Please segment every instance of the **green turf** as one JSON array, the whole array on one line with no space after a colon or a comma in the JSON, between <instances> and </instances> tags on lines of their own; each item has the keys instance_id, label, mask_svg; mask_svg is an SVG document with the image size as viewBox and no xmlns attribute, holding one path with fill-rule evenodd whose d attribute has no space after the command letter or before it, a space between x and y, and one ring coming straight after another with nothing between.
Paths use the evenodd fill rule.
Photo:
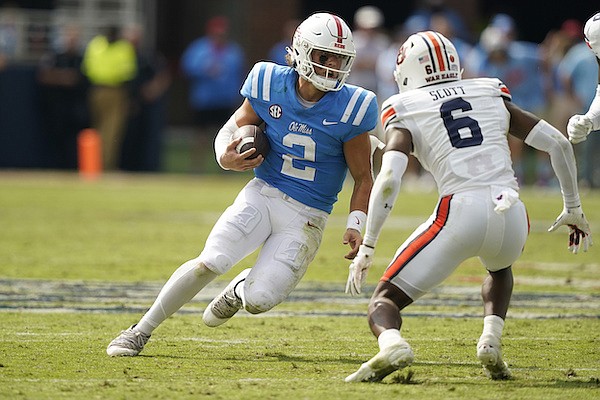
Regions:
<instances>
[{"instance_id":1,"label":"green turf","mask_svg":"<svg viewBox=\"0 0 600 400\"><path fill-rule=\"evenodd\" d=\"M290 300L260 318L240 315L215 330L204 327L200 318L207 299L198 299L158 328L141 357L112 359L105 355L106 344L122 329L139 319L140 313L106 311L149 307L157 289L181 263L197 255L218 215L230 204L249 176L227 173L216 176L138 175L113 175L88 183L74 174L0 172L0 332L0 399L161 399L184 398L235 399L360 399L385 398L438 399L596 399L600 392L600 312L600 246L580 255L568 254L566 228L552 234L545 231L562 209L560 193L522 190L533 228L521 260L515 264L515 292L504 335L504 353L516 379L504 383L486 379L474 357L475 344L481 329L478 289L485 272L475 258L464 263L440 289L407 309L403 334L412 344L416 358L412 367L385 379L382 384L344 384L343 379L376 352L376 343L368 329L365 316L368 294L353 302L342 293L347 273L346 249L341 245L350 188L344 188L325 233L323 245L300 286ZM397 246L433 211L436 194L411 193L403 190L378 246L374 266L368 277L366 292L370 292ZM154 284L139 298L93 296L94 288L112 285L126 285L123 293L140 293L135 284ZM600 228L600 192L583 193L583 205L593 230ZM53 297L26 297L45 290L44 282L54 282ZM238 270L252 264L252 255L217 283L226 282ZM328 294L324 301L310 296L312 289ZM13 282L30 282L21 288ZM58 291L64 283L70 291Z\"/></svg>"}]
</instances>

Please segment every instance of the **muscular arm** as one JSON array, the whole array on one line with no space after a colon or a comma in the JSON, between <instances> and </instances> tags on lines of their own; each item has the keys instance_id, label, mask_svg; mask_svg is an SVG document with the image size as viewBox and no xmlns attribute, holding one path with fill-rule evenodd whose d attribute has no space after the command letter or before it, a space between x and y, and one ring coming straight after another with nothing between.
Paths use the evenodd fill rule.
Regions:
<instances>
[{"instance_id":1,"label":"muscular arm","mask_svg":"<svg viewBox=\"0 0 600 400\"><path fill-rule=\"evenodd\" d=\"M510 101L504 100L505 105L511 115L509 131L510 134L522 140L524 140L533 128L540 120L540 118L531 113L520 108Z\"/></svg>"},{"instance_id":2,"label":"muscular arm","mask_svg":"<svg viewBox=\"0 0 600 400\"><path fill-rule=\"evenodd\" d=\"M367 214L369 198L373 182L372 177L370 143L370 137L368 132L365 132L344 143L343 149L346 161L351 175L354 181L354 186L350 202L350 211L359 210ZM345 257L351 260L355 256L362 241L361 233L353 229L347 229L343 238L343 243L351 245L351 250Z\"/></svg>"}]
</instances>

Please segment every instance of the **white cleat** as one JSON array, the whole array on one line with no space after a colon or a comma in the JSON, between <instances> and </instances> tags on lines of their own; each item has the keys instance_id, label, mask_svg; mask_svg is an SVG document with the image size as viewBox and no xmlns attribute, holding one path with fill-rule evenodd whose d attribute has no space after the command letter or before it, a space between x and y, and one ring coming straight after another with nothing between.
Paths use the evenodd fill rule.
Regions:
<instances>
[{"instance_id":1,"label":"white cleat","mask_svg":"<svg viewBox=\"0 0 600 400\"><path fill-rule=\"evenodd\" d=\"M125 330L121 331L120 335L110 342L106 351L109 356L137 356L142 350L151 336L134 330L135 325L133 325Z\"/></svg>"},{"instance_id":2,"label":"white cleat","mask_svg":"<svg viewBox=\"0 0 600 400\"><path fill-rule=\"evenodd\" d=\"M512 374L507 365L502 359L501 343L498 339L490 335L482 335L477 346L477 357L481 363L487 376L494 380L506 380L512 378Z\"/></svg>"},{"instance_id":3,"label":"white cleat","mask_svg":"<svg viewBox=\"0 0 600 400\"><path fill-rule=\"evenodd\" d=\"M393 372L409 366L413 361L414 355L408 343L404 340L403 342L390 346L382 350L367 362L363 363L357 371L345 378L345 382L378 382Z\"/></svg>"},{"instance_id":4,"label":"white cleat","mask_svg":"<svg viewBox=\"0 0 600 400\"><path fill-rule=\"evenodd\" d=\"M216 297L212 301L205 310L203 314L203 320L206 325L210 327L216 327L228 321L237 311L243 307L242 299L234 292L238 284L243 284L251 269L249 268L243 271L235 277L221 293Z\"/></svg>"}]
</instances>

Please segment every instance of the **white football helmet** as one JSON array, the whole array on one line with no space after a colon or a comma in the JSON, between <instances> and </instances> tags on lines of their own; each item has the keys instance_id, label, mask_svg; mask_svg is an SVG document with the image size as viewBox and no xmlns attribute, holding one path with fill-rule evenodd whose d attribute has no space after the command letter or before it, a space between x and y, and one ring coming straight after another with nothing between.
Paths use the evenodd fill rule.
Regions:
<instances>
[{"instance_id":1,"label":"white football helmet","mask_svg":"<svg viewBox=\"0 0 600 400\"><path fill-rule=\"evenodd\" d=\"M299 25L295 32L292 43L292 48L287 49L293 62L293 66L300 76L304 77L318 89L324 91L339 91L343 86L349 74L356 55L355 48L351 31L347 24L338 16L328 13L317 13L310 16ZM341 57L342 62L339 69L328 68L312 60L311 54L315 49L337 54ZM325 70L325 75L318 75L315 71L315 66Z\"/></svg>"},{"instance_id":2,"label":"white football helmet","mask_svg":"<svg viewBox=\"0 0 600 400\"><path fill-rule=\"evenodd\" d=\"M585 41L597 57L600 58L600 12L589 18L584 27L584 31Z\"/></svg>"},{"instance_id":3,"label":"white football helmet","mask_svg":"<svg viewBox=\"0 0 600 400\"><path fill-rule=\"evenodd\" d=\"M458 54L453 44L442 34L432 31L423 31L411 35L399 49L394 73L394 77L401 92L438 83L460 80L462 75Z\"/></svg>"}]
</instances>

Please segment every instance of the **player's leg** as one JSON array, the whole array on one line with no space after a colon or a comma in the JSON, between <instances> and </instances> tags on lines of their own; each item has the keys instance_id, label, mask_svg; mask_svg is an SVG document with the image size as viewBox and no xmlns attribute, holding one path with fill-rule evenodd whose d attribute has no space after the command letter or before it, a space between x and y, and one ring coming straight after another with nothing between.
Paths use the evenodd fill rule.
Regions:
<instances>
[{"instance_id":1,"label":"player's leg","mask_svg":"<svg viewBox=\"0 0 600 400\"><path fill-rule=\"evenodd\" d=\"M401 312L404 308L439 284L449 276L461 262L475 254L481 242L482 223L478 221L478 208L458 195L452 202L452 212L450 212L451 197L442 198L435 212L427 221L417 228L398 250L376 289L369 306L369 323L373 334L377 337L380 350L377 355L362 365L357 371L346 378L346 382L369 381L379 381L389 374L410 364L413 359L412 350L400 333L402 323ZM472 220L469 229L463 229Z\"/></svg>"},{"instance_id":2,"label":"player's leg","mask_svg":"<svg viewBox=\"0 0 600 400\"><path fill-rule=\"evenodd\" d=\"M238 275L211 303L204 313L203 320L209 326L217 326L227 321L241 308L253 314L264 313L285 300L301 279L319 247L327 218L327 213L284 200L279 191L265 190L264 200L270 209L271 227L270 235L265 241L254 266Z\"/></svg>"},{"instance_id":3,"label":"player's leg","mask_svg":"<svg viewBox=\"0 0 600 400\"><path fill-rule=\"evenodd\" d=\"M201 290L217 276L226 272L240 260L258 248L268 235L270 228L266 210L264 201L253 180L240 193L233 204L223 213L213 228L206 242L205 248L197 258L188 261L179 267L165 284L151 307L138 323L125 330L108 345L107 353L112 356L122 355L135 356L141 351L152 333L161 323L187 303Z\"/></svg>"},{"instance_id":4,"label":"player's leg","mask_svg":"<svg viewBox=\"0 0 600 400\"><path fill-rule=\"evenodd\" d=\"M217 274L207 269L205 265L197 259L193 259L186 262L177 269L163 287L153 304L140 321L120 333L107 347L107 354L111 356L135 356L140 353L149 339L154 329L193 298L199 291L215 278Z\"/></svg>"},{"instance_id":5,"label":"player's leg","mask_svg":"<svg viewBox=\"0 0 600 400\"><path fill-rule=\"evenodd\" d=\"M512 268L510 267L494 272L489 271L487 276L483 283L481 293L484 306L484 325L482 334L478 340L477 349L477 356L482 364L487 375L494 379L508 379L512 376L507 364L503 361L502 356L501 339L505 320L508 309L513 287L513 281Z\"/></svg>"},{"instance_id":6,"label":"player's leg","mask_svg":"<svg viewBox=\"0 0 600 400\"><path fill-rule=\"evenodd\" d=\"M402 323L401 310L413 302L398 286L386 281L381 281L376 288L370 301L368 313L369 324L372 332L377 338L380 351L367 362L362 364L358 370L346 378L345 382L352 382L379 381L394 371L404 368L412 363L414 356L411 348L407 341L401 337L400 331Z\"/></svg>"},{"instance_id":7,"label":"player's leg","mask_svg":"<svg viewBox=\"0 0 600 400\"><path fill-rule=\"evenodd\" d=\"M274 212L273 219L273 233L265 243L250 274L242 290L244 301L244 309L253 314L264 313L284 301L294 289L307 271L309 265L313 260L320 246L328 217L328 214L320 210L313 209L276 198L272 199Z\"/></svg>"},{"instance_id":8,"label":"player's leg","mask_svg":"<svg viewBox=\"0 0 600 400\"><path fill-rule=\"evenodd\" d=\"M484 312L483 331L477 343L477 356L483 367L486 374L493 379L510 379L512 375L502 356L501 339L513 289L513 274L511 265L517 260L521 253L528 234L528 224L525 206L519 201L502 214L493 214L490 223L489 239L484 244L480 258L488 270L488 274L483 283L481 291Z\"/></svg>"}]
</instances>

